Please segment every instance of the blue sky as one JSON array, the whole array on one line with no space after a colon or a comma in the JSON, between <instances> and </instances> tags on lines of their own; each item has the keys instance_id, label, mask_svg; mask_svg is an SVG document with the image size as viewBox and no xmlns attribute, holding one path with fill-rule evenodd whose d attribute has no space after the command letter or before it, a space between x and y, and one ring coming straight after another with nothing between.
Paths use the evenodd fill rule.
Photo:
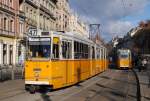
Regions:
<instances>
[{"instance_id":1,"label":"blue sky","mask_svg":"<svg viewBox=\"0 0 150 101\"><path fill-rule=\"evenodd\" d=\"M73 11L77 12L80 18L89 23L100 23L101 25L101 36L107 41L111 40L112 38L113 37L118 36L122 37L132 28L136 26L138 26L138 24L140 21L150 19L150 0L70 0L70 5L73 10Z\"/></svg>"},{"instance_id":2,"label":"blue sky","mask_svg":"<svg viewBox=\"0 0 150 101\"><path fill-rule=\"evenodd\" d=\"M142 13L129 16L127 16L121 20L131 21L130 22L135 26L137 26L140 21L144 21L150 19L150 2L147 4L148 5L143 8L143 12Z\"/></svg>"}]
</instances>

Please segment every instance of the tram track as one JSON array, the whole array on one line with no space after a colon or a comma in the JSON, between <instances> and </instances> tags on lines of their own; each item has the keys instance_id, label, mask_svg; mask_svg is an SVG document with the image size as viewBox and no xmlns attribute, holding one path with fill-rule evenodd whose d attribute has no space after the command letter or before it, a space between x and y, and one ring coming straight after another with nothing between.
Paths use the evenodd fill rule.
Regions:
<instances>
[{"instance_id":1,"label":"tram track","mask_svg":"<svg viewBox=\"0 0 150 101\"><path fill-rule=\"evenodd\" d=\"M109 84L113 79L106 76L106 77L103 78L108 79L108 81L106 82L103 85L100 85L100 86L104 87L104 88L101 88L98 92L95 92L95 94L93 96L88 96L88 97L86 97L85 101L91 101L92 98L94 98L95 96L97 96L97 93L99 94L103 92L105 87L103 85L106 85ZM99 85L97 82L96 85ZM113 77L115 77L113 76ZM116 74L115 74L116 75ZM103 90L102 89L103 89ZM100 91L101 90L101 91Z\"/></svg>"},{"instance_id":2,"label":"tram track","mask_svg":"<svg viewBox=\"0 0 150 101\"><path fill-rule=\"evenodd\" d=\"M141 89L139 79L137 74L135 70L133 68L132 71L133 72L136 79L137 85L137 92L136 97L137 95L137 101L141 101L141 91L140 87Z\"/></svg>"},{"instance_id":3,"label":"tram track","mask_svg":"<svg viewBox=\"0 0 150 101\"><path fill-rule=\"evenodd\" d=\"M111 100L112 100L110 96L112 96L117 97L112 101L133 101L132 98L135 99L137 98L136 93L135 95L136 91L132 93L132 90L136 89L137 86L135 85L137 81L136 80L135 74L131 70L127 72L122 71L118 70L114 71L108 70L105 74L105 72L100 75L98 75L83 82L81 82L79 87L75 85L71 87L57 91L45 93L43 94L37 94L38 98L33 98L37 101L45 101L43 97L43 95L49 98L50 100L47 101L72 101L72 99L74 99L73 101L96 101L100 99L98 98L105 98ZM4 95L0 97L0 101L10 101L10 99L16 99L14 98L19 95L19 96L28 95L25 90L19 87L17 87L10 90L4 91L6 92L1 92L0 94ZM139 101L141 100L136 100ZM103 101L103 99L101 100ZM12 100L14 101L16 100ZM4 93L6 94L3 94ZM81 97L81 100L80 99Z\"/></svg>"},{"instance_id":4,"label":"tram track","mask_svg":"<svg viewBox=\"0 0 150 101\"><path fill-rule=\"evenodd\" d=\"M109 89L110 90L115 90L116 91L117 89L109 87L106 87L109 85L107 84L112 85L114 81L114 77L112 78L107 82L100 86L104 87L100 89L98 93L99 95L104 93L104 91ZM116 92L112 92L118 95L123 96L125 97L125 93L123 93L119 91ZM89 101L98 95L96 93L95 96L92 96L94 97L85 101ZM119 72L118 76L120 74ZM127 77L122 77L125 78ZM117 77L117 76L116 75L116 77Z\"/></svg>"},{"instance_id":5,"label":"tram track","mask_svg":"<svg viewBox=\"0 0 150 101\"><path fill-rule=\"evenodd\" d=\"M62 99L61 101L64 101L73 96L79 93L84 90L85 90L89 87L98 82L103 81L101 80L97 79L99 80L95 80L97 81L91 83L87 86L72 94ZM112 75L113 73L113 72L110 74L108 72L107 76L110 75Z\"/></svg>"},{"instance_id":6,"label":"tram track","mask_svg":"<svg viewBox=\"0 0 150 101\"><path fill-rule=\"evenodd\" d=\"M4 94L1 98L0 96L0 101L10 99L8 98L16 97L14 96L18 95L16 96L21 95L26 93L26 91L18 90L18 92L17 90L15 94L13 90L13 92L6 92L8 93L5 92L7 95ZM14 94L11 94L12 93Z\"/></svg>"}]
</instances>

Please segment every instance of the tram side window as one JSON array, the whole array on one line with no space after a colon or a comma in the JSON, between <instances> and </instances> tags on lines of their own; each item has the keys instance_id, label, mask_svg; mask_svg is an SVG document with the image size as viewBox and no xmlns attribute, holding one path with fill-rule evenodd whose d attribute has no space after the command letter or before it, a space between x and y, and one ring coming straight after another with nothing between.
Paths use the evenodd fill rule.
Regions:
<instances>
[{"instance_id":1,"label":"tram side window","mask_svg":"<svg viewBox=\"0 0 150 101\"><path fill-rule=\"evenodd\" d=\"M80 43L80 59L83 59L83 54L84 56L83 49L83 45L84 44Z\"/></svg>"},{"instance_id":2,"label":"tram side window","mask_svg":"<svg viewBox=\"0 0 150 101\"><path fill-rule=\"evenodd\" d=\"M95 50L97 51L96 56L97 54L97 59L100 59L100 49L98 48Z\"/></svg>"},{"instance_id":3,"label":"tram side window","mask_svg":"<svg viewBox=\"0 0 150 101\"><path fill-rule=\"evenodd\" d=\"M72 47L71 42L62 41L62 57L65 59L71 59L72 57Z\"/></svg>"},{"instance_id":4,"label":"tram side window","mask_svg":"<svg viewBox=\"0 0 150 101\"><path fill-rule=\"evenodd\" d=\"M74 57L75 59L79 59L79 55L81 54L79 54L80 48L79 47L79 43L75 41L74 44Z\"/></svg>"},{"instance_id":5,"label":"tram side window","mask_svg":"<svg viewBox=\"0 0 150 101\"><path fill-rule=\"evenodd\" d=\"M96 48L92 47L92 59L95 59L95 49Z\"/></svg>"},{"instance_id":6,"label":"tram side window","mask_svg":"<svg viewBox=\"0 0 150 101\"><path fill-rule=\"evenodd\" d=\"M89 54L88 49L88 45L84 45L84 58L87 59L89 58L88 55Z\"/></svg>"},{"instance_id":7,"label":"tram side window","mask_svg":"<svg viewBox=\"0 0 150 101\"><path fill-rule=\"evenodd\" d=\"M91 48L92 47L88 46L88 59L91 59Z\"/></svg>"},{"instance_id":8,"label":"tram side window","mask_svg":"<svg viewBox=\"0 0 150 101\"><path fill-rule=\"evenodd\" d=\"M90 57L89 55L90 51L89 53L90 48L87 47L89 46L83 43L80 43L75 41L74 44L74 58L77 59L88 59Z\"/></svg>"},{"instance_id":9,"label":"tram side window","mask_svg":"<svg viewBox=\"0 0 150 101\"><path fill-rule=\"evenodd\" d=\"M57 58L58 60L59 56L59 45L57 44L53 44L53 58L56 59Z\"/></svg>"}]
</instances>

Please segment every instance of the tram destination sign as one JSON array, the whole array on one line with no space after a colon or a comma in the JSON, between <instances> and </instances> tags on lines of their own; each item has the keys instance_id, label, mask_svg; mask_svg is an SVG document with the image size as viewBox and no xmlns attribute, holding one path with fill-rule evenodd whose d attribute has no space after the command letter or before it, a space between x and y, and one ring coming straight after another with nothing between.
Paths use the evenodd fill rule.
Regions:
<instances>
[{"instance_id":1,"label":"tram destination sign","mask_svg":"<svg viewBox=\"0 0 150 101\"><path fill-rule=\"evenodd\" d=\"M39 38L35 37L37 38L29 38L29 41L50 41L50 38Z\"/></svg>"},{"instance_id":2,"label":"tram destination sign","mask_svg":"<svg viewBox=\"0 0 150 101\"><path fill-rule=\"evenodd\" d=\"M44 36L49 36L51 34L48 32L41 32L41 35Z\"/></svg>"},{"instance_id":3,"label":"tram destination sign","mask_svg":"<svg viewBox=\"0 0 150 101\"><path fill-rule=\"evenodd\" d=\"M30 34L28 35L34 36L38 36L37 33L37 28L31 28L33 27L29 28L28 33Z\"/></svg>"}]
</instances>

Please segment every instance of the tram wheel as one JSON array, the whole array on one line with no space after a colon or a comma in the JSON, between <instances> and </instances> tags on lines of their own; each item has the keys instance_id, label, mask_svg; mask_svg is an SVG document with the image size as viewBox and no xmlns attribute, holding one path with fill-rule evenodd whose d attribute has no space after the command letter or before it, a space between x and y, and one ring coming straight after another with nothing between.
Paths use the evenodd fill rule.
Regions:
<instances>
[{"instance_id":1,"label":"tram wheel","mask_svg":"<svg viewBox=\"0 0 150 101\"><path fill-rule=\"evenodd\" d=\"M29 92L32 94L34 94L36 91L36 87L33 85L32 84L29 88Z\"/></svg>"},{"instance_id":2,"label":"tram wheel","mask_svg":"<svg viewBox=\"0 0 150 101\"><path fill-rule=\"evenodd\" d=\"M31 87L29 85L25 85L25 90L28 91L29 91L29 87Z\"/></svg>"}]
</instances>

